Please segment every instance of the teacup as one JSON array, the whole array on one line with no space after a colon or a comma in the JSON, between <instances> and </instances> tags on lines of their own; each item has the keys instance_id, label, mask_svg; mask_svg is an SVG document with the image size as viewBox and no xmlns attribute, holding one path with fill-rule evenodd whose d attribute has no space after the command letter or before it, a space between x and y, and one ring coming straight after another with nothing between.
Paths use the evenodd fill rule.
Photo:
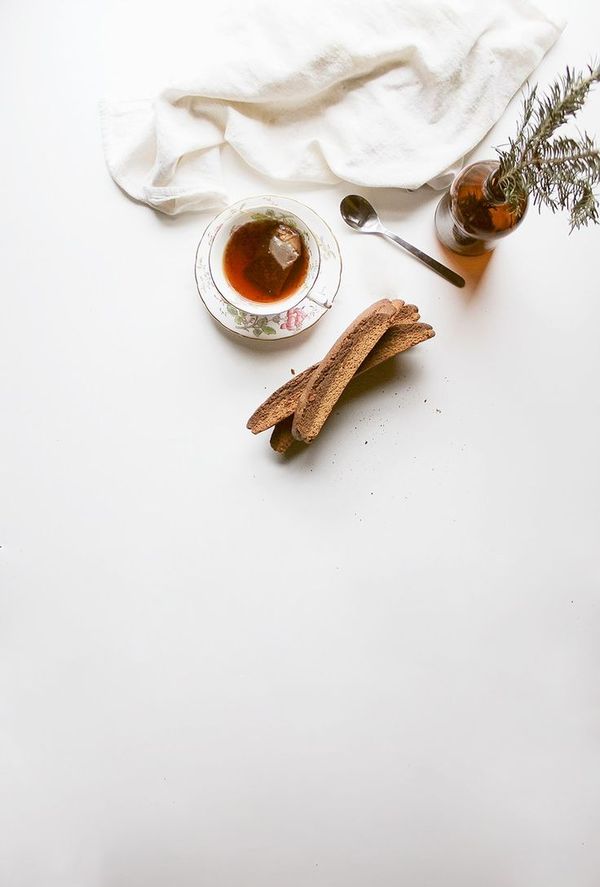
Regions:
<instances>
[{"instance_id":1,"label":"teacup","mask_svg":"<svg viewBox=\"0 0 600 887\"><path fill-rule=\"evenodd\" d=\"M325 308L330 308L333 301L323 301L311 293L318 276L321 262L319 246L313 234L306 224L298 216L275 205L265 203L237 213L223 223L215 235L209 254L209 266L211 275L216 287L225 300L242 311L261 316L287 311L299 305L304 299L308 299ZM308 257L307 271L303 281L294 292L282 298L263 302L252 300L239 293L228 280L224 267L224 256L227 245L233 233L248 222L270 220L288 225L297 230L301 237Z\"/></svg>"}]
</instances>

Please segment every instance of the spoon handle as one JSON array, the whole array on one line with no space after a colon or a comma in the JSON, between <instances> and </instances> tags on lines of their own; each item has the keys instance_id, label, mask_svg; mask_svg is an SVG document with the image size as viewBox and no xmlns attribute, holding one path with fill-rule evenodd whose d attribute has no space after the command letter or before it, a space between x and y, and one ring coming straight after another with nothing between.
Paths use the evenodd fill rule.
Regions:
<instances>
[{"instance_id":1,"label":"spoon handle","mask_svg":"<svg viewBox=\"0 0 600 887\"><path fill-rule=\"evenodd\" d=\"M419 249L407 242L397 235L386 229L382 228L379 233L396 243L402 247L434 271L456 286L462 288L465 284L465 280L458 274L431 257Z\"/></svg>"}]
</instances>

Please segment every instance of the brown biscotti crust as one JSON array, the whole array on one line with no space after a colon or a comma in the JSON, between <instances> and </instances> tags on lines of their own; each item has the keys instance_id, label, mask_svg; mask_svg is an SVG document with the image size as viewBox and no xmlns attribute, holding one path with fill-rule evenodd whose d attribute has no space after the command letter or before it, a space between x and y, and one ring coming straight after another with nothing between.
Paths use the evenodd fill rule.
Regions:
<instances>
[{"instance_id":1,"label":"brown biscotti crust","mask_svg":"<svg viewBox=\"0 0 600 887\"><path fill-rule=\"evenodd\" d=\"M372 350L363 361L357 370L356 375L363 373L390 358L410 348L419 343L435 336L435 332L429 324L419 322L398 326L390 327Z\"/></svg>"},{"instance_id":2,"label":"brown biscotti crust","mask_svg":"<svg viewBox=\"0 0 600 887\"><path fill-rule=\"evenodd\" d=\"M273 429L270 439L270 445L272 449L281 454L285 453L295 441L292 432L293 413L291 415L278 422Z\"/></svg>"},{"instance_id":3,"label":"brown biscotti crust","mask_svg":"<svg viewBox=\"0 0 600 887\"><path fill-rule=\"evenodd\" d=\"M315 371L319 364L315 363L289 380L273 392L255 411L247 422L247 427L252 433L256 434L266 430L291 415L295 410L301 393L311 374ZM399 305L390 328L383 338L386 339L388 335L396 326L401 327L419 320L419 313L417 307L413 305L406 305L398 299L391 304Z\"/></svg>"},{"instance_id":4,"label":"brown biscotti crust","mask_svg":"<svg viewBox=\"0 0 600 887\"><path fill-rule=\"evenodd\" d=\"M317 362L290 379L270 395L255 411L247 422L247 427L252 433L256 434L266 430L293 413L299 398L311 374L318 366Z\"/></svg>"},{"instance_id":5,"label":"brown biscotti crust","mask_svg":"<svg viewBox=\"0 0 600 887\"><path fill-rule=\"evenodd\" d=\"M307 443L311 442L317 435L343 391L366 356L390 326L398 309L388 300L380 300L361 313L336 342L310 377L301 395L294 414L292 433L294 437Z\"/></svg>"},{"instance_id":6,"label":"brown biscotti crust","mask_svg":"<svg viewBox=\"0 0 600 887\"><path fill-rule=\"evenodd\" d=\"M396 314L392 324L408 322L416 322L419 318L419 311L416 305L406 304L401 300L391 300L396 309Z\"/></svg>"},{"instance_id":7,"label":"brown biscotti crust","mask_svg":"<svg viewBox=\"0 0 600 887\"><path fill-rule=\"evenodd\" d=\"M429 324L421 323L415 323L402 326L392 326L382 337L362 363L355 374L355 377L373 368L383 362L434 336L435 332ZM294 441L291 429L293 423L290 415L276 424L270 439L271 447L277 452L282 454L286 452Z\"/></svg>"}]
</instances>

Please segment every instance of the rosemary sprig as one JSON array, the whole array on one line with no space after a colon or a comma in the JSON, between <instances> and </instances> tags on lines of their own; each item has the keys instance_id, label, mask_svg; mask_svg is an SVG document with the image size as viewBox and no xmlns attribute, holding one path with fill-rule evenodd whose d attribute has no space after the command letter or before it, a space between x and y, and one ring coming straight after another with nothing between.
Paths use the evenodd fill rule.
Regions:
<instances>
[{"instance_id":1,"label":"rosemary sprig","mask_svg":"<svg viewBox=\"0 0 600 887\"><path fill-rule=\"evenodd\" d=\"M561 136L552 137L561 126L576 115L583 105L592 86L600 81L600 65L591 66L579 73L567 67L565 74L557 79L545 95L539 95L536 85L524 99L519 127L515 138L508 141L508 145L495 148L499 158L499 168L494 177L493 187L507 202L511 210L518 211L529 194L540 210L543 205L555 212L559 209L567 209L570 213L570 230L592 223L599 223L598 201L593 188L600 183L600 152L591 137L585 132L576 138Z\"/></svg>"}]
</instances>

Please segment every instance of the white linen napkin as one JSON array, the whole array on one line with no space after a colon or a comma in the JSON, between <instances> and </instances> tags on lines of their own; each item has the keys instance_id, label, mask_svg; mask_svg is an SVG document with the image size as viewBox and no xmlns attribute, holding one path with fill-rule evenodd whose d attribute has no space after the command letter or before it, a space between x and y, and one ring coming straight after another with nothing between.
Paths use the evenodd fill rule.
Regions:
<instances>
[{"instance_id":1,"label":"white linen napkin","mask_svg":"<svg viewBox=\"0 0 600 887\"><path fill-rule=\"evenodd\" d=\"M342 179L357 185L415 189L427 182L442 187L449 183L449 168L457 169L464 154L476 145L498 118L514 94L559 35L565 23L530 0L306 0L284 3L277 0L246 0L243 16L231 15L229 23L212 36L220 49L207 66L199 60L197 77L168 87L155 101L104 102L100 109L107 166L116 183L132 197L168 214L219 207L228 201L220 166L221 145L228 144L251 166L273 178L330 184Z\"/></svg>"}]
</instances>

